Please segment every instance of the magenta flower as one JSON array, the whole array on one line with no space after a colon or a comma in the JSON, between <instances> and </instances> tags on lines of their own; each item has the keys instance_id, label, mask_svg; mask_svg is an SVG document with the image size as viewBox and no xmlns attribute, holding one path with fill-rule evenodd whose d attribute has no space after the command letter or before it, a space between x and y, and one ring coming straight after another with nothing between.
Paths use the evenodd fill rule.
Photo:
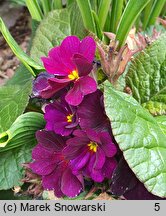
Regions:
<instances>
[{"instance_id":1,"label":"magenta flower","mask_svg":"<svg viewBox=\"0 0 166 216\"><path fill-rule=\"evenodd\" d=\"M93 61L95 54L96 45L94 40L90 37L86 37L81 41L75 36L68 36L62 41L61 45L50 50L48 57L43 57L42 60L45 68L48 73L55 75L55 78L51 78L50 80L58 85L62 85L62 88L70 83L72 84L72 87L65 97L66 101L71 105L75 106L79 105L82 101L85 95L87 95L96 91L97 87L96 81L92 77L88 76L91 71L93 67Z\"/></svg>"},{"instance_id":2,"label":"magenta flower","mask_svg":"<svg viewBox=\"0 0 166 216\"><path fill-rule=\"evenodd\" d=\"M63 136L67 136L71 134L78 124L78 121L76 115L76 108L67 104L63 97L61 97L61 101L56 101L51 104L47 105L45 108L45 113L44 117L46 121L46 129L54 132Z\"/></svg>"},{"instance_id":3,"label":"magenta flower","mask_svg":"<svg viewBox=\"0 0 166 216\"><path fill-rule=\"evenodd\" d=\"M32 156L34 162L30 164L30 167L34 173L35 173L42 176L42 184L44 189L53 190L54 190L54 192L57 197L61 197L65 195L71 197L73 197L79 194L83 187L82 179L82 175L74 175L71 170L69 165L69 161L65 159L65 158L62 152L65 146L65 142L63 138L60 136L55 134L55 133L47 131L37 131L36 136L38 141L38 145L33 149Z\"/></svg>"},{"instance_id":4,"label":"magenta flower","mask_svg":"<svg viewBox=\"0 0 166 216\"><path fill-rule=\"evenodd\" d=\"M110 123L108 118L105 113L103 99L103 93L99 90L97 90L97 91L89 95L85 96L83 102L79 105L77 113L79 121L79 124L82 129L86 129L89 128L94 129L98 131L104 130L109 128Z\"/></svg>"},{"instance_id":5,"label":"magenta flower","mask_svg":"<svg viewBox=\"0 0 166 216\"><path fill-rule=\"evenodd\" d=\"M65 84L55 83L55 82L51 80L55 77L54 76L45 72L43 72L38 75L38 77L34 80L33 85L33 94L36 98L37 97L45 99L48 99L54 96L56 92L60 90L67 85Z\"/></svg>"},{"instance_id":6,"label":"magenta flower","mask_svg":"<svg viewBox=\"0 0 166 216\"><path fill-rule=\"evenodd\" d=\"M70 160L71 166L73 173L77 175L81 173L86 176L91 178L95 181L97 182L101 182L106 178L110 179L112 175L112 173L116 166L116 162L113 156L116 154L116 148L112 141L111 137L110 137L109 133L105 132L100 132L98 133L93 130L89 129L86 132L79 130L74 131L73 135L76 137L72 138L71 137L68 141L67 139L67 145L63 151L67 159Z\"/></svg>"}]
</instances>

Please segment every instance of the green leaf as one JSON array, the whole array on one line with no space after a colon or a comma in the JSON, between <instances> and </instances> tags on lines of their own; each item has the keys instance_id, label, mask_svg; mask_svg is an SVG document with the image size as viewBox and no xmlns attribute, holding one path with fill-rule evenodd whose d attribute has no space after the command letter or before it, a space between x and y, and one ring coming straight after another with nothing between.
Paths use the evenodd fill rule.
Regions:
<instances>
[{"instance_id":1,"label":"green leaf","mask_svg":"<svg viewBox=\"0 0 166 216\"><path fill-rule=\"evenodd\" d=\"M0 132L6 131L12 124L16 119L17 117L23 113L28 103L29 95L31 92L31 81L26 84L27 85L22 86L16 85L8 86L4 86L0 88L0 99L1 97L0 104Z\"/></svg>"},{"instance_id":2,"label":"green leaf","mask_svg":"<svg viewBox=\"0 0 166 216\"><path fill-rule=\"evenodd\" d=\"M76 4L72 4L69 9L55 10L49 13L47 17L42 21L37 30L34 38L32 44L31 52L31 56L34 60L40 64L42 64L41 59L39 59L43 56L47 56L48 55L48 51L55 46L58 46L66 36L72 35L76 35L80 37L81 38L85 35L84 33L84 29L81 17L79 15L79 10L77 5ZM77 22L74 21L77 20Z\"/></svg>"},{"instance_id":3,"label":"green leaf","mask_svg":"<svg viewBox=\"0 0 166 216\"><path fill-rule=\"evenodd\" d=\"M154 4L151 11L149 18L148 16L148 21L147 26L149 26L154 25L157 18L160 14L165 4L166 4L166 0L155 0Z\"/></svg>"},{"instance_id":4,"label":"green leaf","mask_svg":"<svg viewBox=\"0 0 166 216\"><path fill-rule=\"evenodd\" d=\"M125 0L121 0L117 1L118 0L113 0L112 5L111 14L111 18L110 31L114 33L116 33L118 24L120 20L122 14L124 1Z\"/></svg>"},{"instance_id":5,"label":"green leaf","mask_svg":"<svg viewBox=\"0 0 166 216\"><path fill-rule=\"evenodd\" d=\"M51 48L60 44L63 39L67 36L71 34L70 22L70 18L69 13L67 9L63 9L61 10L57 10L50 12L46 18L42 21L37 30L34 38L32 44L31 52L31 56L34 60L40 64L42 64L41 61L40 57L45 56L47 56L48 52Z\"/></svg>"},{"instance_id":6,"label":"green leaf","mask_svg":"<svg viewBox=\"0 0 166 216\"><path fill-rule=\"evenodd\" d=\"M69 8L68 6L68 9L70 13L70 21L71 35L76 35L81 39L85 37L86 35L86 33L82 18L80 15L80 12L77 4L75 3L77 2L75 2L71 4Z\"/></svg>"},{"instance_id":7,"label":"green leaf","mask_svg":"<svg viewBox=\"0 0 166 216\"><path fill-rule=\"evenodd\" d=\"M163 34L160 38L135 57L130 66L126 78L126 85L130 88L132 92L132 96L144 107L149 110L150 113L154 115L162 115L166 114L166 42L165 44L166 38L166 34Z\"/></svg>"},{"instance_id":8,"label":"green leaf","mask_svg":"<svg viewBox=\"0 0 166 216\"><path fill-rule=\"evenodd\" d=\"M114 137L120 148L123 152L125 158L130 167L138 178L144 184L148 191L160 197L166 197L166 135L166 126L158 122L155 117L154 117L136 101L133 97L122 92L117 91L111 87L110 83L108 81L105 83L104 100L106 113L109 118L110 119Z\"/></svg>"},{"instance_id":9,"label":"green leaf","mask_svg":"<svg viewBox=\"0 0 166 216\"><path fill-rule=\"evenodd\" d=\"M5 151L7 151L17 147L25 144L28 145L35 141L35 132L40 129L43 129L45 125L45 122L42 114L34 112L29 112L19 116L16 120L7 131L0 133L0 152Z\"/></svg>"},{"instance_id":10,"label":"green leaf","mask_svg":"<svg viewBox=\"0 0 166 216\"><path fill-rule=\"evenodd\" d=\"M0 190L5 190L22 184L20 181L24 173L24 171L21 165L23 163L31 161L31 153L32 149L36 143L35 135L36 131L41 129L44 128L45 123L43 119L43 115L38 113L29 112L19 117L7 132L9 138L6 146L5 147L0 149L0 174L1 172L0 179ZM1 137L0 140L1 142Z\"/></svg>"},{"instance_id":11,"label":"green leaf","mask_svg":"<svg viewBox=\"0 0 166 216\"><path fill-rule=\"evenodd\" d=\"M31 15L32 19L39 21L41 21L43 17L43 12L42 14L41 8L39 4L38 0L32 0L34 1L30 0L24 0L26 1L26 5Z\"/></svg>"},{"instance_id":12,"label":"green leaf","mask_svg":"<svg viewBox=\"0 0 166 216\"><path fill-rule=\"evenodd\" d=\"M139 0L137 1L133 0L129 0L122 15L121 19L119 23L117 31L116 38L119 42L119 47L121 47L123 46L125 42L129 32L132 27L132 26L138 17L139 15L145 7L150 1L151 0Z\"/></svg>"},{"instance_id":13,"label":"green leaf","mask_svg":"<svg viewBox=\"0 0 166 216\"><path fill-rule=\"evenodd\" d=\"M23 184L20 181L21 177L22 178L24 171L24 170L21 166L21 164L27 162L31 161L31 153L32 149L35 144L35 143L31 142L33 143L26 145L26 144L22 146L11 150L6 152L1 152L0 155L0 174L1 172L0 179L0 190L6 190L11 188L14 186L18 186Z\"/></svg>"},{"instance_id":14,"label":"green leaf","mask_svg":"<svg viewBox=\"0 0 166 216\"><path fill-rule=\"evenodd\" d=\"M29 72L27 68L22 64L21 64L16 71L13 77L7 81L6 85L26 85L27 82L32 81L32 76ZM29 91L28 95L30 93Z\"/></svg>"},{"instance_id":15,"label":"green leaf","mask_svg":"<svg viewBox=\"0 0 166 216\"><path fill-rule=\"evenodd\" d=\"M104 36L100 26L98 17L95 11L92 10L92 14L94 19L95 27L97 35L97 36L101 41L103 37Z\"/></svg>"},{"instance_id":16,"label":"green leaf","mask_svg":"<svg viewBox=\"0 0 166 216\"><path fill-rule=\"evenodd\" d=\"M110 3L111 5L112 0L109 0L105 1L100 1L100 3L98 11L98 17L101 28L102 29L103 29L107 18L108 13L110 8Z\"/></svg>"}]
</instances>

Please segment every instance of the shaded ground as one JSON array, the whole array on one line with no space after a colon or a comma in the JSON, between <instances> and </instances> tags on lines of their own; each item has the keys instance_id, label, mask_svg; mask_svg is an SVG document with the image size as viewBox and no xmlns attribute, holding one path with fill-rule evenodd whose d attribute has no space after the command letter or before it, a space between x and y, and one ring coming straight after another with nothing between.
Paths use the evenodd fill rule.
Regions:
<instances>
[{"instance_id":1,"label":"shaded ground","mask_svg":"<svg viewBox=\"0 0 166 216\"><path fill-rule=\"evenodd\" d=\"M10 5L6 3L5 2L5 6L1 4L0 7L0 16L2 16L10 31L12 35L24 51L26 52L29 41L31 32L29 14L26 8L24 8L18 7L20 8L10 7ZM15 56L5 41L0 32L0 85L3 85L6 81L6 80L11 78L13 75L19 64L19 61ZM11 18L11 13L12 15L13 18ZM5 9L2 8L4 7Z\"/></svg>"}]
</instances>

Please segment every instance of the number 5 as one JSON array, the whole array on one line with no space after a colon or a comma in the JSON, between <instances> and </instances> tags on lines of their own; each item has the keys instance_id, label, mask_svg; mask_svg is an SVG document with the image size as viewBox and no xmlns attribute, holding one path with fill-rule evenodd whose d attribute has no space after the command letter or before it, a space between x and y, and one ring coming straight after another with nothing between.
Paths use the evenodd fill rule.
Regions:
<instances>
[{"instance_id":1,"label":"number 5","mask_svg":"<svg viewBox=\"0 0 166 216\"><path fill-rule=\"evenodd\" d=\"M159 211L160 209L160 203L155 203L154 209L155 211Z\"/></svg>"}]
</instances>

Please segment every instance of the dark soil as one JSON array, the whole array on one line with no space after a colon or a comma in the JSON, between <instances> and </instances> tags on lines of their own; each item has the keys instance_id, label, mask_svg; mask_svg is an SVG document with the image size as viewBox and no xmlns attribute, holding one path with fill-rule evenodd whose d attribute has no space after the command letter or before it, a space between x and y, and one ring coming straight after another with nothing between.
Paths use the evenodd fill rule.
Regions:
<instances>
[{"instance_id":1,"label":"dark soil","mask_svg":"<svg viewBox=\"0 0 166 216\"><path fill-rule=\"evenodd\" d=\"M0 32L0 85L3 85L6 81L12 77L15 71L20 63L16 56L13 53L1 34ZM9 30L14 38L23 50L26 52L30 38L31 33L30 22L30 16L26 8L19 8L19 12L17 14L18 17L17 18L14 25L9 28Z\"/></svg>"}]
</instances>

